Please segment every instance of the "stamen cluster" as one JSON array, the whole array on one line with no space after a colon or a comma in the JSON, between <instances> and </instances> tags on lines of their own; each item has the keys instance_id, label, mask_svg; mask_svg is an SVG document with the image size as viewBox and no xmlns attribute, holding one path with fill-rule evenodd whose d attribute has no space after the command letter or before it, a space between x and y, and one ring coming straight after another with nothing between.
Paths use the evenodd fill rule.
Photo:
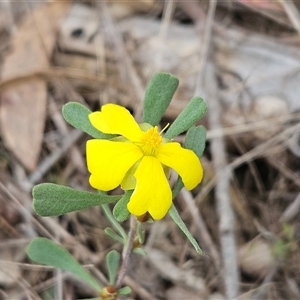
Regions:
<instances>
[{"instance_id":1,"label":"stamen cluster","mask_svg":"<svg viewBox=\"0 0 300 300\"><path fill-rule=\"evenodd\" d=\"M141 148L144 154L147 155L151 156L155 156L156 151L155 151L158 146L161 145L162 141L162 137L158 131L158 127L156 126L152 128L151 128L145 132L144 133L141 139L141 143L143 144Z\"/></svg>"}]
</instances>

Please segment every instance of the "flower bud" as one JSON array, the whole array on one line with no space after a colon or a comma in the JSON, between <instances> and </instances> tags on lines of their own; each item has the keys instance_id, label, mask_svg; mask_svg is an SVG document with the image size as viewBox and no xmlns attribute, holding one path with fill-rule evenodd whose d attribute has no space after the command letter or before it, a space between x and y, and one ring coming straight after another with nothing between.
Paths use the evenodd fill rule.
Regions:
<instances>
[{"instance_id":1,"label":"flower bud","mask_svg":"<svg viewBox=\"0 0 300 300\"><path fill-rule=\"evenodd\" d=\"M104 288L103 289L100 294L101 298L101 299L106 300L116 300L117 298L118 293L116 288L113 286L109 285Z\"/></svg>"},{"instance_id":2,"label":"flower bud","mask_svg":"<svg viewBox=\"0 0 300 300\"><path fill-rule=\"evenodd\" d=\"M139 240L139 237L137 236L135 236L133 244L133 249L134 249L138 248L142 246L142 244Z\"/></svg>"},{"instance_id":3,"label":"flower bud","mask_svg":"<svg viewBox=\"0 0 300 300\"><path fill-rule=\"evenodd\" d=\"M140 216L137 216L137 220L142 223L144 223L148 221L151 217L149 213L147 211L146 213Z\"/></svg>"}]
</instances>

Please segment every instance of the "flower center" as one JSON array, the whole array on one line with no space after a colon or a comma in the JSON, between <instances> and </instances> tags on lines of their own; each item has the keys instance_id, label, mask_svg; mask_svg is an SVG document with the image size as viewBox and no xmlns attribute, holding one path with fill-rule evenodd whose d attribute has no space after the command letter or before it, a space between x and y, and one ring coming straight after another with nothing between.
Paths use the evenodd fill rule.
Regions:
<instances>
[{"instance_id":1,"label":"flower center","mask_svg":"<svg viewBox=\"0 0 300 300\"><path fill-rule=\"evenodd\" d=\"M156 126L152 128L143 133L141 140L142 145L141 148L144 154L147 155L151 156L155 156L156 152L156 148L162 143L162 137L158 131L158 127Z\"/></svg>"}]
</instances>

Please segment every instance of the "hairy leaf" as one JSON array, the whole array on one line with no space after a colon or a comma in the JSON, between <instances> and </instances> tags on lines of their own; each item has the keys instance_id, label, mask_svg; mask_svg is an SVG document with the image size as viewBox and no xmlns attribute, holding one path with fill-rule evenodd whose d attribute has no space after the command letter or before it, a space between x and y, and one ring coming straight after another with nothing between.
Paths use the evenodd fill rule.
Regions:
<instances>
[{"instance_id":1,"label":"hairy leaf","mask_svg":"<svg viewBox=\"0 0 300 300\"><path fill-rule=\"evenodd\" d=\"M102 286L83 268L68 251L61 246L55 243L48 239L44 238L35 238L29 245L27 249L27 253L30 259L38 263L46 265L55 267L71 273L85 282L98 291L102 291Z\"/></svg>"},{"instance_id":2,"label":"hairy leaf","mask_svg":"<svg viewBox=\"0 0 300 300\"><path fill-rule=\"evenodd\" d=\"M116 277L119 267L120 260L121 256L120 253L114 250L113 250L109 252L106 257L106 263L108 271L109 277L109 283L110 285L114 285Z\"/></svg>"},{"instance_id":3,"label":"hairy leaf","mask_svg":"<svg viewBox=\"0 0 300 300\"><path fill-rule=\"evenodd\" d=\"M166 137L164 138L172 139L182 133L186 131L196 122L202 117L203 117L207 110L207 106L205 102L199 97L193 97L171 125L168 129L164 136Z\"/></svg>"},{"instance_id":4,"label":"hairy leaf","mask_svg":"<svg viewBox=\"0 0 300 300\"><path fill-rule=\"evenodd\" d=\"M112 137L114 136L112 135L105 134L101 132L94 127L92 125L88 117L91 112L88 108L81 104L76 102L70 102L63 106L62 112L65 119L69 124L76 128L81 130L94 138L101 139L108 139Z\"/></svg>"},{"instance_id":5,"label":"hairy leaf","mask_svg":"<svg viewBox=\"0 0 300 300\"><path fill-rule=\"evenodd\" d=\"M76 211L92 207L93 206L105 204L115 202L119 200L122 196L111 196L102 194L76 190L69 187L50 183L44 183L35 186L32 193L33 195L33 207L36 213L41 216L56 216L64 214L69 212Z\"/></svg>"},{"instance_id":6,"label":"hairy leaf","mask_svg":"<svg viewBox=\"0 0 300 300\"><path fill-rule=\"evenodd\" d=\"M130 215L130 213L127 208L127 203L128 203L133 192L133 190L128 190L130 191L126 191L122 197L116 204L114 207L113 212L114 217L120 222L127 220Z\"/></svg>"},{"instance_id":7,"label":"hairy leaf","mask_svg":"<svg viewBox=\"0 0 300 300\"><path fill-rule=\"evenodd\" d=\"M184 144L185 148L192 150L196 153L199 158L202 157L204 149L205 149L206 141L206 128L201 125L196 127L194 126L189 129L186 135L185 142Z\"/></svg>"},{"instance_id":8,"label":"hairy leaf","mask_svg":"<svg viewBox=\"0 0 300 300\"><path fill-rule=\"evenodd\" d=\"M148 123L154 126L158 124L169 105L176 90L180 81L174 76L170 74L166 73L158 73L153 76L148 85L146 89L144 101L143 122Z\"/></svg>"}]
</instances>

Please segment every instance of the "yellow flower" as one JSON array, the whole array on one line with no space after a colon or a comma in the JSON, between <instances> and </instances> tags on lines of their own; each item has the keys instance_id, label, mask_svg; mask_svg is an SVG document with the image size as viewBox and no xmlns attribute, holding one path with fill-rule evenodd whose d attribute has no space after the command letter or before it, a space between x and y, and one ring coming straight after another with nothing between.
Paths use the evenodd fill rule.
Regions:
<instances>
[{"instance_id":1,"label":"yellow flower","mask_svg":"<svg viewBox=\"0 0 300 300\"><path fill-rule=\"evenodd\" d=\"M91 174L89 181L91 186L99 190L108 191L113 189L120 185L126 190L134 190L127 207L131 214L141 216L147 212L156 220L163 218L168 211L172 203L172 192L167 177L169 167L174 169L181 177L186 188L190 190L196 187L201 181L203 174L203 170L201 166L200 161L194 152L190 150L182 148L180 144L163 138L157 127L153 127L149 124L138 124L128 110L121 106L114 104L107 104L102 106L102 110L98 112L90 113L89 118L93 126L102 132L108 134L115 134L120 136L107 140L94 139L87 142L87 163L88 169Z\"/></svg>"}]
</instances>

